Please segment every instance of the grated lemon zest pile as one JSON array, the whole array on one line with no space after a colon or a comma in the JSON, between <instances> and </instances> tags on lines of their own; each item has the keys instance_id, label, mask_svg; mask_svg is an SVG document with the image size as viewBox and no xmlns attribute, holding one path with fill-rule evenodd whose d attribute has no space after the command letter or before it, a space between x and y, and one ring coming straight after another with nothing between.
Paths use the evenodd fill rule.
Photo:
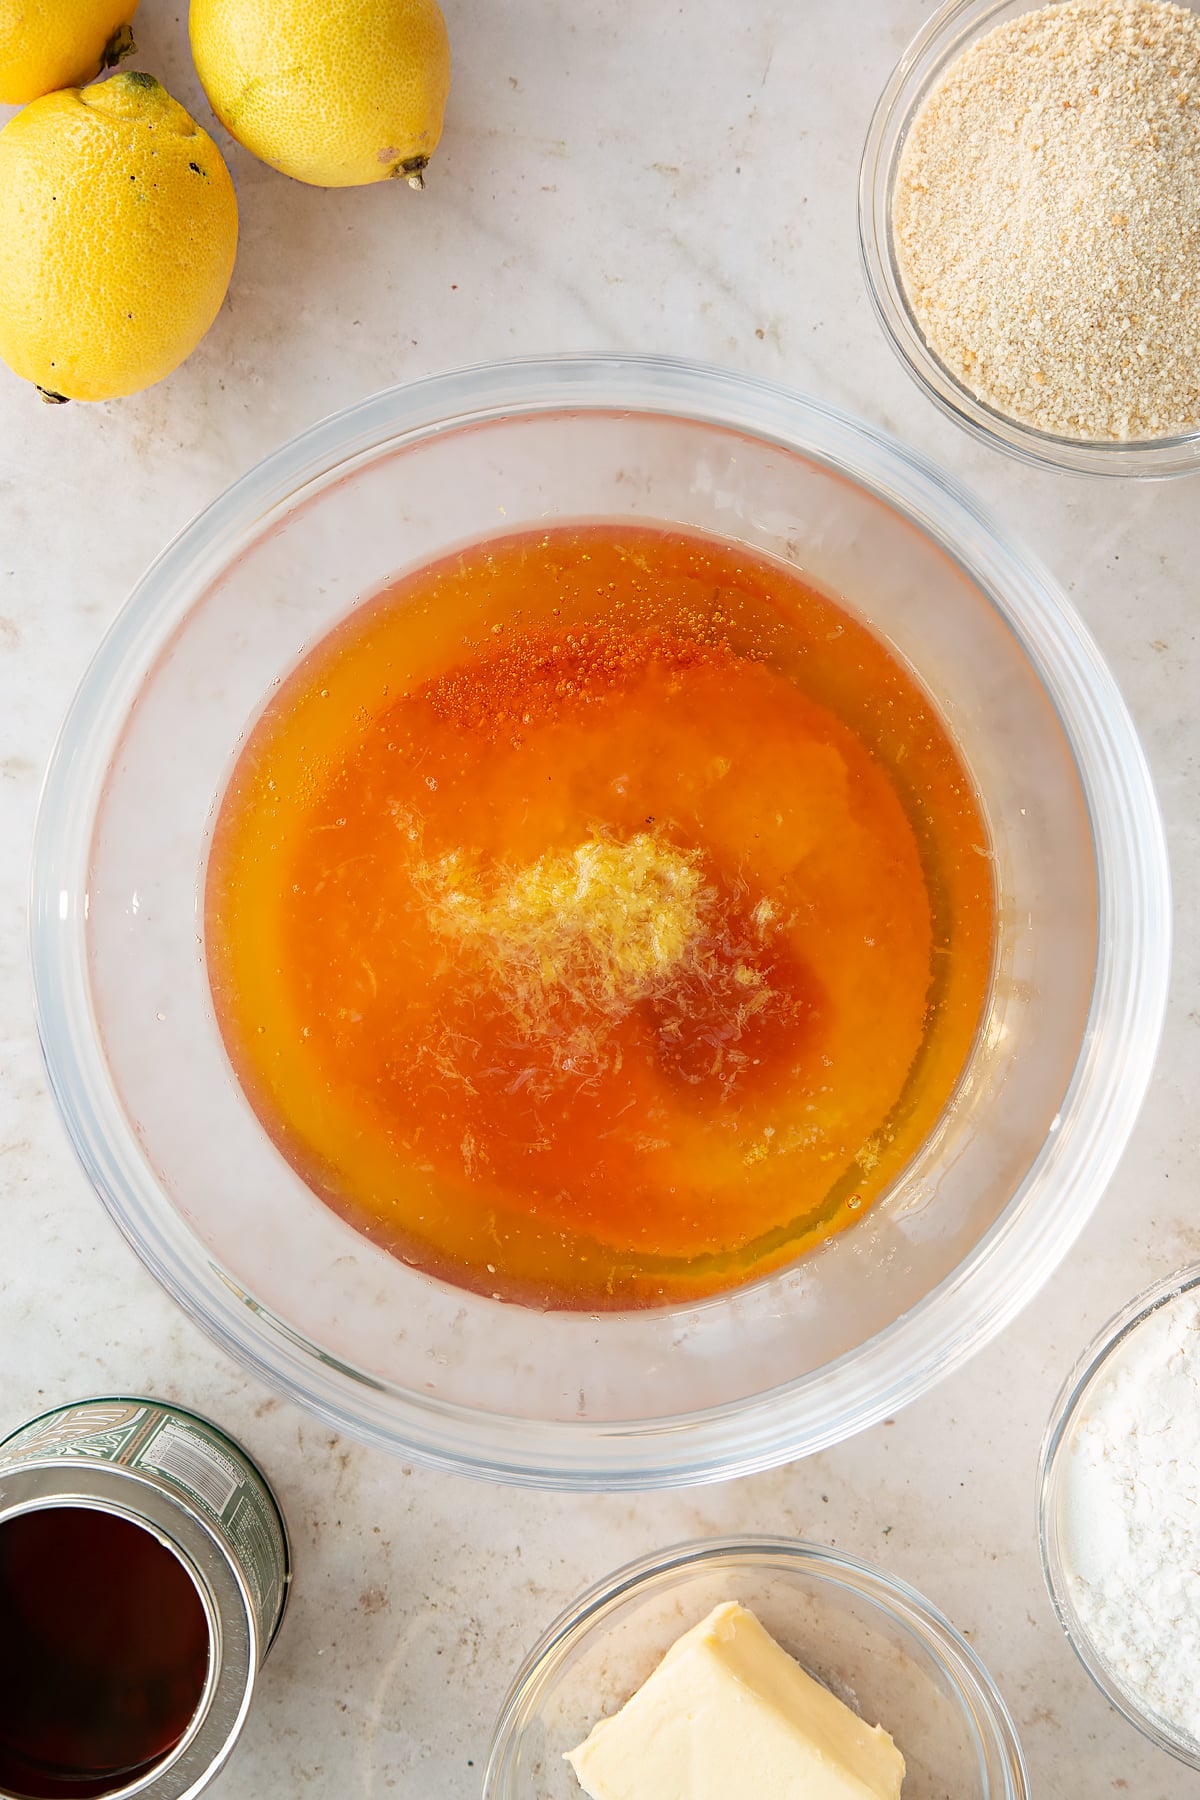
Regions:
<instances>
[{"instance_id":1,"label":"grated lemon zest pile","mask_svg":"<svg viewBox=\"0 0 1200 1800\"><path fill-rule=\"evenodd\" d=\"M752 944L731 938L728 904L706 878L701 851L678 847L646 832L621 841L595 835L518 867L488 865L460 850L416 862L412 878L431 928L453 954L463 998L474 992L500 1000L529 1059L512 1086L547 1095L564 1076L582 1084L623 1065L618 1029L636 1006L649 1002L656 1011L655 1029L666 1052L686 1043L692 1056L707 1041L711 1054L710 1072L728 1088L749 1061L739 1042L753 1018L778 999L765 972L745 957ZM425 1046L446 1079L460 1079L461 1042L454 1050ZM749 915L753 940L765 944L776 912L765 899ZM712 1038L690 1036L698 1008L723 1024ZM415 839L420 827L405 825L406 834ZM702 1078L696 1066L685 1080Z\"/></svg>"},{"instance_id":2,"label":"grated lemon zest pile","mask_svg":"<svg viewBox=\"0 0 1200 1800\"><path fill-rule=\"evenodd\" d=\"M417 866L415 883L426 899L430 924L439 935L468 945L488 964L517 1010L531 1025L552 1001L620 1017L638 1002L655 994L682 968L704 931L714 896L704 881L699 855L641 832L622 842L591 838L569 850L550 851L530 864L496 873L490 880L460 851Z\"/></svg>"}]
</instances>

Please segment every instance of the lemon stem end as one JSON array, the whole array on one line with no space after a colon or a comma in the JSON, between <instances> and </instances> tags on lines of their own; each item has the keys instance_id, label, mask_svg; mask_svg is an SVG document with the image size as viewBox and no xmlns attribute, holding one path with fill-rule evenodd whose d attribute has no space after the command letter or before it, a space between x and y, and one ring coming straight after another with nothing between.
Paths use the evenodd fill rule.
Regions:
<instances>
[{"instance_id":1,"label":"lemon stem end","mask_svg":"<svg viewBox=\"0 0 1200 1800\"><path fill-rule=\"evenodd\" d=\"M105 47L100 60L100 71L102 72L116 66L121 61L135 50L136 46L131 26L126 23L119 26L114 32Z\"/></svg>"},{"instance_id":2,"label":"lemon stem end","mask_svg":"<svg viewBox=\"0 0 1200 1800\"><path fill-rule=\"evenodd\" d=\"M422 191L425 185L423 172L428 165L429 160L428 156L419 156L403 160L395 166L393 174L406 180L409 186L415 190Z\"/></svg>"}]
</instances>

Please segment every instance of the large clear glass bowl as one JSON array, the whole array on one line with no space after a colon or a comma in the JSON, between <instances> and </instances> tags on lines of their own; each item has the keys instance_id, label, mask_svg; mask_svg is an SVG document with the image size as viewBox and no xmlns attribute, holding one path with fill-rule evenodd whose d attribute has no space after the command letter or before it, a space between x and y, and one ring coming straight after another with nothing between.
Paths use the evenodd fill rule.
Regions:
<instances>
[{"instance_id":1,"label":"large clear glass bowl","mask_svg":"<svg viewBox=\"0 0 1200 1800\"><path fill-rule=\"evenodd\" d=\"M882 93L868 131L860 170L858 214L860 248L869 296L886 336L917 385L940 409L979 438L1028 462L1078 473L1133 477L1160 477L1190 472L1200 467L1200 430L1180 436L1121 442L1076 439L1046 432L1009 417L979 399L951 373L930 348L907 300L896 257L892 228L892 206L898 167L910 127L929 94L956 60L981 36L1015 18L1040 10L1037 0L948 0L927 18L905 50ZM1200 0L1182 0L1184 6L1200 12Z\"/></svg>"},{"instance_id":2,"label":"large clear glass bowl","mask_svg":"<svg viewBox=\"0 0 1200 1800\"><path fill-rule=\"evenodd\" d=\"M826 1446L903 1406L999 1329L1045 1280L1083 1224L1122 1152L1150 1074L1165 998L1169 888L1160 820L1142 754L1118 693L1090 638L1047 574L1008 541L956 483L899 445L819 404L737 375L658 359L567 359L483 367L384 393L313 428L240 480L168 548L132 595L83 680L49 770L36 839L31 934L38 1016L52 1086L74 1143L105 1204L151 1270L211 1335L266 1381L367 1440L444 1467L531 1483L600 1488L688 1483L762 1468ZM717 534L791 562L870 624L917 672L942 712L984 800L999 904L994 977L975 1047L952 1101L920 1154L857 1226L777 1275L701 1304L594 1316L505 1305L429 1279L381 1251L320 1203L267 1139L232 1074L213 1017L201 943L199 898L212 812L248 723L303 649L382 583L471 539L555 519L663 520Z\"/></svg>"},{"instance_id":3,"label":"large clear glass bowl","mask_svg":"<svg viewBox=\"0 0 1200 1800\"><path fill-rule=\"evenodd\" d=\"M882 1570L840 1551L792 1540L755 1537L687 1544L633 1564L590 1590L554 1623L525 1660L501 1712L485 1776L482 1800L579 1800L580 1786L563 1758L601 1717L611 1715L643 1684L672 1642L722 1601L735 1600L750 1608L781 1646L870 1725L883 1724L906 1759L903 1800L1027 1800L1029 1788L1020 1746L1005 1704L976 1654L948 1621L914 1590Z\"/></svg>"}]
</instances>

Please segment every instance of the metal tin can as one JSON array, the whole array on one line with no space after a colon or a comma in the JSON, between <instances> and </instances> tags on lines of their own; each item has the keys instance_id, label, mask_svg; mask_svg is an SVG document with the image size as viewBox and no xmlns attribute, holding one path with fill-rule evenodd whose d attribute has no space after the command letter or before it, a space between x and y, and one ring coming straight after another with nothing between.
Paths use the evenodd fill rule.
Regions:
<instances>
[{"instance_id":1,"label":"metal tin can","mask_svg":"<svg viewBox=\"0 0 1200 1800\"><path fill-rule=\"evenodd\" d=\"M87 1792L104 1800L136 1795L148 1800L186 1800L202 1792L224 1764L245 1720L257 1675L279 1629L291 1582L290 1548L282 1514L265 1478L240 1446L209 1421L174 1406L143 1398L95 1398L46 1412L0 1442L0 1543L5 1526L25 1515L52 1508L94 1509L143 1528L182 1564L202 1603L208 1634L207 1674L195 1710L177 1742L148 1766L120 1773L114 1786L86 1786L60 1772L64 1792ZM0 1800L27 1800L21 1788L8 1789L0 1772Z\"/></svg>"}]
</instances>

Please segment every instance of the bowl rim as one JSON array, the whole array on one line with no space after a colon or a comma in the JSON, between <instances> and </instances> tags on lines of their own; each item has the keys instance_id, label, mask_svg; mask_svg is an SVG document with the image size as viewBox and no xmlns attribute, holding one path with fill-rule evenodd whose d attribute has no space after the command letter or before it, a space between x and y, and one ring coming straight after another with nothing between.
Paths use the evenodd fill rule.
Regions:
<instances>
[{"instance_id":1,"label":"bowl rim","mask_svg":"<svg viewBox=\"0 0 1200 1800\"><path fill-rule=\"evenodd\" d=\"M891 232L891 200L899 156L917 111L945 69L1013 4L1013 0L945 0L910 40L884 87L870 120L860 164L858 187L858 242L866 288L878 323L909 376L938 409L981 441L1030 464L1075 474L1141 478L1164 478L1200 469L1200 429L1178 437L1120 441L1076 439L1044 431L1003 414L971 393L932 352L912 313L896 263ZM1027 0L1020 12L1044 11L1054 0Z\"/></svg>"},{"instance_id":2,"label":"bowl rim","mask_svg":"<svg viewBox=\"0 0 1200 1800\"><path fill-rule=\"evenodd\" d=\"M159 1282L221 1346L271 1387L360 1439L433 1466L535 1486L607 1490L686 1485L754 1472L829 1446L913 1400L1011 1320L1070 1247L1115 1168L1149 1082L1165 1009L1170 953L1169 878L1163 827L1146 761L1118 688L1084 624L1043 566L1006 537L973 497L927 458L825 403L732 371L657 356L560 356L480 365L383 391L312 426L242 476L170 542L139 582L103 639L70 705L45 776L34 837L29 922L35 1013L51 1088L76 1151L108 1212ZM586 410L662 413L780 445L847 479L905 519L953 561L1014 635L1056 711L1078 767L1097 853L1098 942L1092 1001L1077 1061L1053 1127L1003 1212L952 1273L872 1340L804 1377L723 1406L645 1422L530 1421L391 1387L339 1361L267 1311L210 1258L163 1199L111 1094L91 1015L78 878L80 843L90 843L91 789L106 721L121 720L149 665L205 584L306 489L338 480L383 448L503 416Z\"/></svg>"},{"instance_id":3,"label":"bowl rim","mask_svg":"<svg viewBox=\"0 0 1200 1800\"><path fill-rule=\"evenodd\" d=\"M1082 1667L1113 1708L1153 1744L1193 1769L1200 1770L1200 1745L1195 1738L1173 1733L1167 1721L1140 1706L1135 1696L1120 1684L1100 1653L1074 1605L1058 1526L1061 1499L1068 1476L1073 1434L1093 1385L1100 1379L1113 1357L1155 1312L1200 1289L1200 1263L1196 1261L1161 1278L1135 1296L1100 1328L1078 1359L1059 1392L1050 1413L1039 1456L1037 1483L1037 1530L1043 1578L1059 1624Z\"/></svg>"},{"instance_id":4,"label":"bowl rim","mask_svg":"<svg viewBox=\"0 0 1200 1800\"><path fill-rule=\"evenodd\" d=\"M523 1659L498 1714L483 1778L482 1800L508 1800L507 1782L524 1727L524 1717L537 1704L549 1680L565 1657L631 1595L675 1574L733 1562L755 1568L783 1567L810 1573L835 1587L855 1591L916 1634L946 1673L1004 1783L991 1800L1028 1800L1028 1775L1020 1742L1008 1707L979 1655L940 1609L907 1582L864 1558L816 1541L765 1534L744 1534L684 1541L629 1562L590 1586L552 1621Z\"/></svg>"}]
</instances>

